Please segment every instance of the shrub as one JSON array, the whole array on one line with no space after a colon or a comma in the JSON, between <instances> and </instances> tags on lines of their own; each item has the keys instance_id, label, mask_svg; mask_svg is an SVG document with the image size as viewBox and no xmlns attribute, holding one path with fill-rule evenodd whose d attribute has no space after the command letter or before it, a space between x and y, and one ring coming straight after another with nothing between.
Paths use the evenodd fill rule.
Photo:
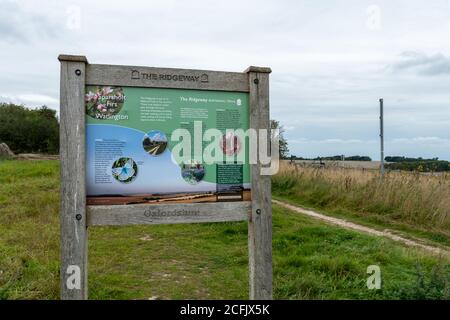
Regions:
<instances>
[{"instance_id":1,"label":"shrub","mask_svg":"<svg viewBox=\"0 0 450 320\"><path fill-rule=\"evenodd\" d=\"M50 109L45 106L38 109L30 109L23 106L11 104L0 103L0 142L6 143L14 153L44 153L57 154L59 151L59 125L55 110Z\"/></svg>"}]
</instances>

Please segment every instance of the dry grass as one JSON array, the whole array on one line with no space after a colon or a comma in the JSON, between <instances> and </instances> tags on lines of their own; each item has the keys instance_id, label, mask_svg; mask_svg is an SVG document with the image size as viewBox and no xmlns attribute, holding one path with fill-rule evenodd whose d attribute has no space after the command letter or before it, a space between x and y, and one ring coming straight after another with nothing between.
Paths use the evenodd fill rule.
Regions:
<instances>
[{"instance_id":1,"label":"dry grass","mask_svg":"<svg viewBox=\"0 0 450 320\"><path fill-rule=\"evenodd\" d=\"M288 164L284 163L280 171L273 179L273 188L275 193L292 198L300 199L306 205L322 208L341 208L358 212L362 215L366 214L375 215L386 222L398 222L417 227L429 229L438 230L450 236L450 175L444 174L437 176L426 176L419 174L403 172L388 172L382 181L377 172L369 170L334 168L315 168Z\"/></svg>"}]
</instances>

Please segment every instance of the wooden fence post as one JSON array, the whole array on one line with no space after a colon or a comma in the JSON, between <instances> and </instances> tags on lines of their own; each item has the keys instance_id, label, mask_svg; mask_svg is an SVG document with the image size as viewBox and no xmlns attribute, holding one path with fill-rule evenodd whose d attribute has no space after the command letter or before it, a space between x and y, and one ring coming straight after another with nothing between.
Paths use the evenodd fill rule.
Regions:
<instances>
[{"instance_id":1,"label":"wooden fence post","mask_svg":"<svg viewBox=\"0 0 450 320\"><path fill-rule=\"evenodd\" d=\"M60 89L60 202L60 228L61 246L60 293L61 299L76 300L87 299L87 247L86 204L85 175L85 109L84 105L85 83L85 75L87 60L85 56L76 56L61 55L57 58L61 62Z\"/></svg>"},{"instance_id":2,"label":"wooden fence post","mask_svg":"<svg viewBox=\"0 0 450 320\"><path fill-rule=\"evenodd\" d=\"M263 299L264 300L272 299L272 220L271 197L271 176L267 175L261 175L261 164L259 161L255 164L251 164L251 186L252 208L248 222L249 273L249 295L250 299L255 300ZM269 80L270 68L250 67L246 71L249 77L250 128L258 130L263 129L267 129L267 138L270 142L269 88Z\"/></svg>"}]
</instances>

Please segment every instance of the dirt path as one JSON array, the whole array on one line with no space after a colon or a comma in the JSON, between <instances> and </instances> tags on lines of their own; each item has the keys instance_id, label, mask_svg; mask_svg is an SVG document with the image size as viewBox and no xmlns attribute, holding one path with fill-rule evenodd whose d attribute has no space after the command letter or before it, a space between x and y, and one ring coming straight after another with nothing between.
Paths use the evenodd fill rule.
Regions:
<instances>
[{"instance_id":1,"label":"dirt path","mask_svg":"<svg viewBox=\"0 0 450 320\"><path fill-rule=\"evenodd\" d=\"M386 229L381 231L368 227L350 222L343 219L327 216L314 211L309 210L296 206L277 200L272 200L272 202L278 205L293 211L299 213L312 217L319 220L345 228L376 236L388 238L395 241L400 242L408 246L415 247L419 248L436 255L443 256L450 258L450 252L446 250L433 246L422 243L418 240L411 240L395 234L390 230Z\"/></svg>"},{"instance_id":2,"label":"dirt path","mask_svg":"<svg viewBox=\"0 0 450 320\"><path fill-rule=\"evenodd\" d=\"M17 155L13 157L18 160L59 160L59 155L55 155L37 154L27 154L21 153L23 154L17 154Z\"/></svg>"}]
</instances>

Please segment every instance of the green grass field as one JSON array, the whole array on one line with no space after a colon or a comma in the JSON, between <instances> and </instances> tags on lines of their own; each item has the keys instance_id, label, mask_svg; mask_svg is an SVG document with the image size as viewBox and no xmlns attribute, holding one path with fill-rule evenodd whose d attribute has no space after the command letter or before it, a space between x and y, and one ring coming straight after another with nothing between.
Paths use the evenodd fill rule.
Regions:
<instances>
[{"instance_id":1,"label":"green grass field","mask_svg":"<svg viewBox=\"0 0 450 320\"><path fill-rule=\"evenodd\" d=\"M247 262L247 229L245 223L218 223L214 224L194 224L122 227L98 227L89 229L89 298L94 299L248 299ZM449 262L386 240L326 225L275 206L273 210L273 237L274 299L373 299L448 298ZM0 161L0 299L57 299L59 294L59 169L57 161ZM370 265L380 265L383 289L369 291L366 286L366 268Z\"/></svg>"},{"instance_id":2,"label":"green grass field","mask_svg":"<svg viewBox=\"0 0 450 320\"><path fill-rule=\"evenodd\" d=\"M278 174L273 177L272 182L273 198L312 209L333 216L382 230L386 228L396 231L409 238L419 238L432 245L450 248L450 175L426 176L415 174L400 172L387 173L384 180L380 179L377 171L360 170L356 169L296 167L284 164Z\"/></svg>"}]
</instances>

